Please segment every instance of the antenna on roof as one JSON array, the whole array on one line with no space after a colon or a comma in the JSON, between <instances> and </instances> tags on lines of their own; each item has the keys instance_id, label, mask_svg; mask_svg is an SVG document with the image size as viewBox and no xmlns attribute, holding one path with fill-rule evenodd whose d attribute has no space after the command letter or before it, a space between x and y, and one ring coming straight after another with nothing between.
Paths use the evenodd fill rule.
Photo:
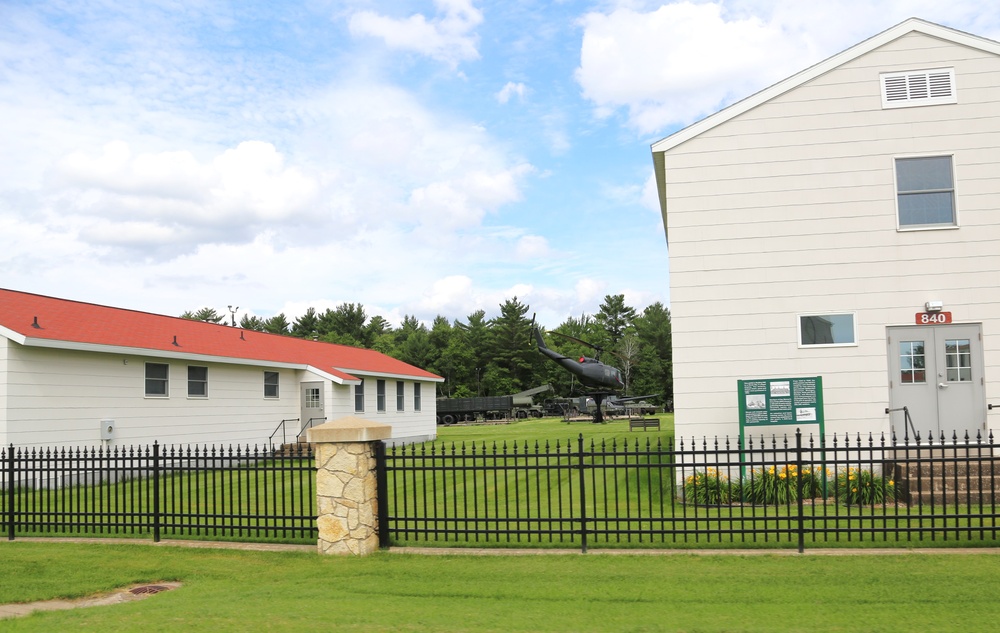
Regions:
<instances>
[{"instance_id":1,"label":"antenna on roof","mask_svg":"<svg viewBox=\"0 0 1000 633\"><path fill-rule=\"evenodd\" d=\"M239 309L239 305L234 308L232 305L229 305L228 308L231 314L231 324L234 328L236 325L235 316Z\"/></svg>"},{"instance_id":2,"label":"antenna on roof","mask_svg":"<svg viewBox=\"0 0 1000 633\"><path fill-rule=\"evenodd\" d=\"M33 319L32 327L37 329L41 329L41 327L38 322L38 317L34 315L34 321Z\"/></svg>"}]
</instances>

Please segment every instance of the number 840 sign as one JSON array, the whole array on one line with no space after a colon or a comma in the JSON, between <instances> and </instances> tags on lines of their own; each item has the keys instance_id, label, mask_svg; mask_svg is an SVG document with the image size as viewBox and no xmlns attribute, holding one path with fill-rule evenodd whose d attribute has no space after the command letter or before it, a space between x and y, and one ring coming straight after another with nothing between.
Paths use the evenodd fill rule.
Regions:
<instances>
[{"instance_id":1,"label":"number 840 sign","mask_svg":"<svg viewBox=\"0 0 1000 633\"><path fill-rule=\"evenodd\" d=\"M952 323L952 312L924 312L916 314L916 324L921 325L946 324Z\"/></svg>"}]
</instances>

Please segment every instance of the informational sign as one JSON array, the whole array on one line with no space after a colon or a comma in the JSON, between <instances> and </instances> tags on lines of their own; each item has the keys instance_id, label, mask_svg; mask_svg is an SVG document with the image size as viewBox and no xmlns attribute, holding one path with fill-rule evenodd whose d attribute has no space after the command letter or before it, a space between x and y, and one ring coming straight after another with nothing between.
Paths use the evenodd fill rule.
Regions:
<instances>
[{"instance_id":1,"label":"informational sign","mask_svg":"<svg viewBox=\"0 0 1000 633\"><path fill-rule=\"evenodd\" d=\"M921 325L946 324L952 323L952 312L923 312L921 313L916 313L916 324Z\"/></svg>"},{"instance_id":2,"label":"informational sign","mask_svg":"<svg viewBox=\"0 0 1000 633\"><path fill-rule=\"evenodd\" d=\"M802 377L798 378L756 379L738 380L740 427L743 435L743 428L770 425L785 425L818 424L822 435L824 424L822 377Z\"/></svg>"}]
</instances>

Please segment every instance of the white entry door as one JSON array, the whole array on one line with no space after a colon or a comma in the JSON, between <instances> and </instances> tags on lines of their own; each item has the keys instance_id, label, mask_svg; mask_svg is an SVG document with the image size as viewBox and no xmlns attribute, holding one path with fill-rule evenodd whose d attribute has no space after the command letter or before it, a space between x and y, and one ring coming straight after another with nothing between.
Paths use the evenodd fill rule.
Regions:
<instances>
[{"instance_id":1,"label":"white entry door","mask_svg":"<svg viewBox=\"0 0 1000 633\"><path fill-rule=\"evenodd\" d=\"M301 430L310 425L310 420L313 420L312 425L321 424L322 420L325 416L325 411L323 395L323 382L308 382L306 383L301 383Z\"/></svg>"},{"instance_id":2,"label":"white entry door","mask_svg":"<svg viewBox=\"0 0 1000 633\"><path fill-rule=\"evenodd\" d=\"M967 432L972 439L985 428L985 393L981 336L981 325L974 324L901 327L888 327L891 409L907 407L916 430L924 440L929 432L933 432L936 439L942 432L949 441L955 432L961 441ZM891 413L892 428L898 438L904 438L904 415L901 410ZM908 436L914 438L911 429Z\"/></svg>"}]
</instances>

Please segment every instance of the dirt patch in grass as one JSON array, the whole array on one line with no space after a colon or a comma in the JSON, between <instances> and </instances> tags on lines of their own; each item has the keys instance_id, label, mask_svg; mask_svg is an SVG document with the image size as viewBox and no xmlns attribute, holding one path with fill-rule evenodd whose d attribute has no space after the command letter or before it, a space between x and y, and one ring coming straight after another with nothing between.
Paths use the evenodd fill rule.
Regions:
<instances>
[{"instance_id":1,"label":"dirt patch in grass","mask_svg":"<svg viewBox=\"0 0 1000 633\"><path fill-rule=\"evenodd\" d=\"M37 611L52 611L110 605L141 600L157 594L180 587L182 583L174 582L158 582L154 583L145 583L119 589L112 592L78 599L59 599L4 605L0 605L0 619L25 616Z\"/></svg>"}]
</instances>

